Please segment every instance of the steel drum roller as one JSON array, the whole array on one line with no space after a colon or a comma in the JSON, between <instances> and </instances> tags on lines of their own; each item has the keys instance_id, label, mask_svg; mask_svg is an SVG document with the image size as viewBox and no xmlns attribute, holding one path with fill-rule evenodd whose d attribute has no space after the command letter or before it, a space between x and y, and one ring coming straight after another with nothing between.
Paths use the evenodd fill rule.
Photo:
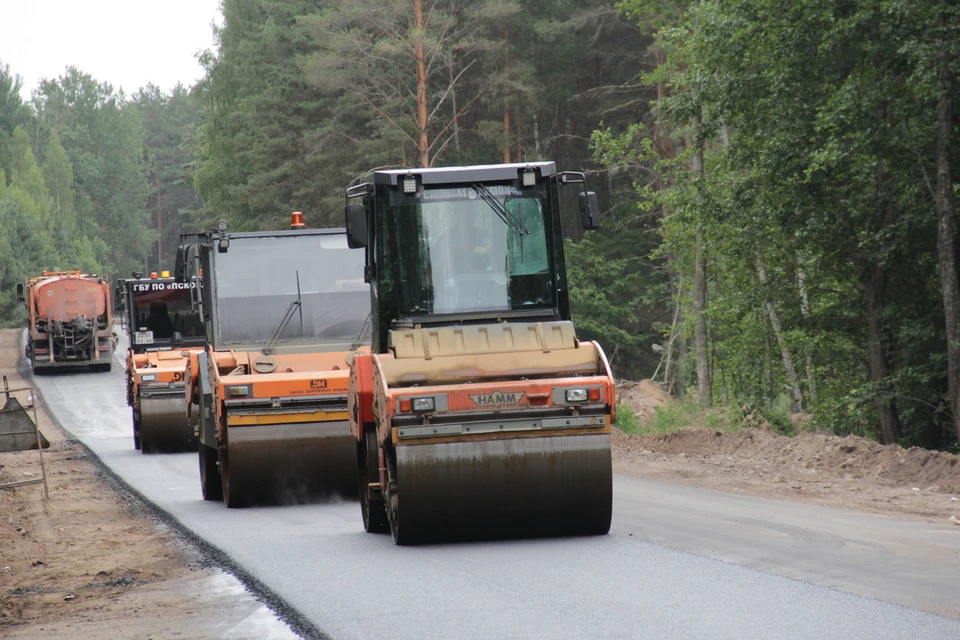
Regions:
<instances>
[{"instance_id":1,"label":"steel drum roller","mask_svg":"<svg viewBox=\"0 0 960 640\"><path fill-rule=\"evenodd\" d=\"M306 503L340 498L353 499L358 498L356 441L351 433L348 421L329 421L243 426L230 426L227 433L228 453L225 468L221 468L225 500L230 507Z\"/></svg>"},{"instance_id":2,"label":"steel drum roller","mask_svg":"<svg viewBox=\"0 0 960 640\"><path fill-rule=\"evenodd\" d=\"M609 434L468 441L425 445L409 444L396 447L397 505L397 543L408 544L438 540L604 534L609 531L612 507L612 470Z\"/></svg>"},{"instance_id":3,"label":"steel drum roller","mask_svg":"<svg viewBox=\"0 0 960 640\"><path fill-rule=\"evenodd\" d=\"M196 451L197 445L194 425L188 422L184 395L182 389L177 393L155 394L157 393L142 394L139 399L140 416L139 423L139 433L142 453Z\"/></svg>"}]
</instances>

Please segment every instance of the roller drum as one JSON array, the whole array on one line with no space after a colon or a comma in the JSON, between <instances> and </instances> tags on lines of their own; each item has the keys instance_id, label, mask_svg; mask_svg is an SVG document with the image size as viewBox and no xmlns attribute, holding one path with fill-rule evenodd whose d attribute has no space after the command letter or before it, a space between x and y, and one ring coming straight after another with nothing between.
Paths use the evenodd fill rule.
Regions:
<instances>
[{"instance_id":1,"label":"roller drum","mask_svg":"<svg viewBox=\"0 0 960 640\"><path fill-rule=\"evenodd\" d=\"M357 446L347 421L329 421L228 427L226 459L221 458L221 473L225 503L231 507L304 503L342 499L357 500Z\"/></svg>"},{"instance_id":2,"label":"roller drum","mask_svg":"<svg viewBox=\"0 0 960 640\"><path fill-rule=\"evenodd\" d=\"M450 540L605 534L609 531L612 509L612 466L609 434L598 434L469 441L448 443L396 446L396 493L387 497L396 543L405 544Z\"/></svg>"},{"instance_id":3,"label":"roller drum","mask_svg":"<svg viewBox=\"0 0 960 640\"><path fill-rule=\"evenodd\" d=\"M139 399L140 410L139 429L140 448L143 453L171 453L193 451L197 451L197 439L195 435L195 426L187 420L185 398L182 392L175 394L143 394Z\"/></svg>"}]
</instances>

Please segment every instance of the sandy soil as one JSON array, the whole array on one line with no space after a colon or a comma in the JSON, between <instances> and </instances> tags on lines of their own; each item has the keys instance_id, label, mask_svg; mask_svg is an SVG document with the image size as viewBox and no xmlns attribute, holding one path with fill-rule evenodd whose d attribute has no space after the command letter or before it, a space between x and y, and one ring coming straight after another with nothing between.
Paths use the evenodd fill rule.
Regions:
<instances>
[{"instance_id":1,"label":"sandy soil","mask_svg":"<svg viewBox=\"0 0 960 640\"><path fill-rule=\"evenodd\" d=\"M41 432L52 444L43 453L50 498L44 501L42 484L0 490L0 637L23 640L45 640L50 638L119 639L228 637L221 635L249 615L252 599L239 588L239 599L235 580L204 560L198 549L182 541L137 500L113 485L79 443L73 441L41 411L39 418ZM42 478L39 453L35 450L0 453L0 484ZM11 388L26 386L16 369L18 331L0 331L0 374L7 376ZM24 406L31 402L30 392L15 394ZM242 628L228 636L243 639ZM245 608L235 609L237 600L246 600Z\"/></svg>"},{"instance_id":2,"label":"sandy soil","mask_svg":"<svg viewBox=\"0 0 960 640\"><path fill-rule=\"evenodd\" d=\"M763 426L731 432L699 428L687 428L674 433L636 436L615 431L613 442L615 469L620 472L682 484L748 495L818 504L873 513L920 518L931 521L960 523L960 456L917 448L905 449L895 445L887 446L856 436L840 437L823 433L803 433L794 437L784 437ZM642 424L652 418L657 407L674 401L650 380L620 385L620 398L634 408Z\"/></svg>"}]
</instances>

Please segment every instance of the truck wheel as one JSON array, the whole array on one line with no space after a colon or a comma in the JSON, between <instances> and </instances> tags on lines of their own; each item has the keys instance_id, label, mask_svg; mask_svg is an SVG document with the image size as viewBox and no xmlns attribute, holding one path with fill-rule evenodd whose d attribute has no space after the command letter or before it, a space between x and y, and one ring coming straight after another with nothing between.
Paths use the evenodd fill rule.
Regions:
<instances>
[{"instance_id":1,"label":"truck wheel","mask_svg":"<svg viewBox=\"0 0 960 640\"><path fill-rule=\"evenodd\" d=\"M203 499L209 501L219 501L223 499L223 491L218 462L217 450L200 443L198 448L199 452L199 459L201 486Z\"/></svg>"},{"instance_id":2,"label":"truck wheel","mask_svg":"<svg viewBox=\"0 0 960 640\"><path fill-rule=\"evenodd\" d=\"M371 498L369 491L370 483L379 482L379 457L375 430L369 429L365 431L364 443L358 443L359 479L359 487L362 516L365 531L369 533L385 533L390 529L385 504L383 498Z\"/></svg>"}]
</instances>

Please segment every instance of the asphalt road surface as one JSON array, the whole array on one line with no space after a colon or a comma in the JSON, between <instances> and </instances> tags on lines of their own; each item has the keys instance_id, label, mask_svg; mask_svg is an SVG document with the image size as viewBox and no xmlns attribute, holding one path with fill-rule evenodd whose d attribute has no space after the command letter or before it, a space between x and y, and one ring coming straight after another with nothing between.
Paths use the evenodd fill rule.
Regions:
<instances>
[{"instance_id":1,"label":"asphalt road surface","mask_svg":"<svg viewBox=\"0 0 960 640\"><path fill-rule=\"evenodd\" d=\"M129 408L125 405L122 340L112 373L77 372L35 378L51 415L146 500L227 556L242 576L256 585L305 636L336 639L517 638L572 639L652 638L676 639L709 638L960 639L960 528L682 487L616 475L613 529L608 536L396 547L389 536L364 534L357 503L231 509L201 499L196 454L144 455L133 449Z\"/></svg>"}]
</instances>

